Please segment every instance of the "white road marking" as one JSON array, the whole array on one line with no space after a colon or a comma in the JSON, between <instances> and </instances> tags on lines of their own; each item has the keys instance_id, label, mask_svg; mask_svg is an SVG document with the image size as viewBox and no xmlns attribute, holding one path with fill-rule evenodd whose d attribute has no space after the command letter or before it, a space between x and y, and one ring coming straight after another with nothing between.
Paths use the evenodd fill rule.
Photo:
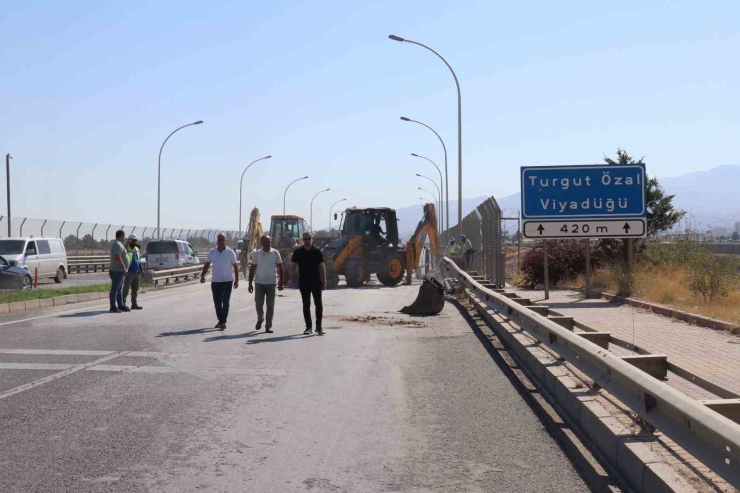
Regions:
<instances>
[{"instance_id":1,"label":"white road marking","mask_svg":"<svg viewBox=\"0 0 740 493\"><path fill-rule=\"evenodd\" d=\"M241 312L249 310L253 307L250 306L237 310L237 312Z\"/></svg>"},{"instance_id":2,"label":"white road marking","mask_svg":"<svg viewBox=\"0 0 740 493\"><path fill-rule=\"evenodd\" d=\"M127 352L117 352L95 360L92 362L74 366L72 367L45 377L0 393L0 400L1 400L24 391L34 388L43 384L85 369L98 364L127 354Z\"/></svg>"},{"instance_id":3,"label":"white road marking","mask_svg":"<svg viewBox=\"0 0 740 493\"><path fill-rule=\"evenodd\" d=\"M116 351L98 351L76 350L50 350L28 349L0 349L0 354L15 354L38 355L68 355L91 356L105 356L113 353Z\"/></svg>"},{"instance_id":4,"label":"white road marking","mask_svg":"<svg viewBox=\"0 0 740 493\"><path fill-rule=\"evenodd\" d=\"M153 358L164 357L170 355L170 353L164 352L144 352L140 351L138 352L129 352L126 356L133 357L155 357Z\"/></svg>"},{"instance_id":5,"label":"white road marking","mask_svg":"<svg viewBox=\"0 0 740 493\"><path fill-rule=\"evenodd\" d=\"M110 365L103 364L97 365L87 368L87 371L105 371L118 372L136 369L138 367L127 365Z\"/></svg>"},{"instance_id":6,"label":"white road marking","mask_svg":"<svg viewBox=\"0 0 740 493\"><path fill-rule=\"evenodd\" d=\"M123 372L146 373L173 373L179 371L170 367L145 366L115 365L97 365L86 369L92 371L100 371Z\"/></svg>"},{"instance_id":7,"label":"white road marking","mask_svg":"<svg viewBox=\"0 0 740 493\"><path fill-rule=\"evenodd\" d=\"M55 364L33 363L0 363L0 370L65 370L77 366L74 364Z\"/></svg>"}]
</instances>

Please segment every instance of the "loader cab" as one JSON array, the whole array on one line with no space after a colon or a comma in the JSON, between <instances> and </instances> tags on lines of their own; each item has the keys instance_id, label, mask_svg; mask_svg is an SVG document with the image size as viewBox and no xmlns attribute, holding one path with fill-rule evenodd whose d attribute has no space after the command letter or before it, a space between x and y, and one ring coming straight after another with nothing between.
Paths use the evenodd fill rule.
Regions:
<instances>
[{"instance_id":1,"label":"loader cab","mask_svg":"<svg viewBox=\"0 0 740 493\"><path fill-rule=\"evenodd\" d=\"M271 216L270 236L276 248L283 249L292 248L296 246L294 238L301 238L303 234L307 229L306 221L301 216L286 215L281 216Z\"/></svg>"},{"instance_id":2,"label":"loader cab","mask_svg":"<svg viewBox=\"0 0 740 493\"><path fill-rule=\"evenodd\" d=\"M373 249L380 247L398 247L398 228L395 209L386 208L371 208L367 209L346 209L342 230L342 236L349 237L356 235L363 235L363 243L368 245Z\"/></svg>"}]
</instances>

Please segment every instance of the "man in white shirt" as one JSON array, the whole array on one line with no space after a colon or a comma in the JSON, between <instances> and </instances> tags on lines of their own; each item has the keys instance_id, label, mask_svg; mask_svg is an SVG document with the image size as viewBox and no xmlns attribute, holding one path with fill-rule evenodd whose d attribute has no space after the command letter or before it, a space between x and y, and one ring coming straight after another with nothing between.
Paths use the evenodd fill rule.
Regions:
<instances>
[{"instance_id":1,"label":"man in white shirt","mask_svg":"<svg viewBox=\"0 0 740 493\"><path fill-rule=\"evenodd\" d=\"M282 291L284 274L282 260L279 252L271 247L271 240L269 235L263 235L260 240L262 249L252 253L252 262L250 268L248 289L249 293L255 292L256 311L258 318L255 329L259 331L264 320L266 324L266 333L272 333L272 326L276 288L276 271L278 276L277 290ZM265 298L267 299L267 312L265 320L263 313ZM255 280L256 287L252 287Z\"/></svg>"},{"instance_id":2,"label":"man in white shirt","mask_svg":"<svg viewBox=\"0 0 740 493\"><path fill-rule=\"evenodd\" d=\"M217 237L217 247L210 250L201 273L201 283L205 283L205 277L211 264L213 264L213 269L211 287L218 322L215 326L215 328L222 331L226 329L226 324L228 316L231 293L232 293L232 282L234 290L238 288L239 268L235 252L226 245L226 237L224 233L219 233Z\"/></svg>"}]
</instances>

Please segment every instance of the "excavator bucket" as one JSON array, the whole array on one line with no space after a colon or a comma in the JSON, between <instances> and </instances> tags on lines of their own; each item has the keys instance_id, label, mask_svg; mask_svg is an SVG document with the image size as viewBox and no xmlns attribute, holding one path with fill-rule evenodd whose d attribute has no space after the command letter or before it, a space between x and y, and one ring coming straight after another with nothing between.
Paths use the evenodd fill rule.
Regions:
<instances>
[{"instance_id":1,"label":"excavator bucket","mask_svg":"<svg viewBox=\"0 0 740 493\"><path fill-rule=\"evenodd\" d=\"M412 304L401 309L399 312L412 315L435 315L441 312L445 304L444 295L444 285L434 278L429 277L425 277L416 299Z\"/></svg>"}]
</instances>

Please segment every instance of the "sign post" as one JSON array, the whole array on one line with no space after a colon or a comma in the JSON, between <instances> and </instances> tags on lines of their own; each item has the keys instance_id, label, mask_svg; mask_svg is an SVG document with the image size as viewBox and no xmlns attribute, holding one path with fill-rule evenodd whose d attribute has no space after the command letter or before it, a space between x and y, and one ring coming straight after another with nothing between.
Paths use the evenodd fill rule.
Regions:
<instances>
[{"instance_id":1,"label":"sign post","mask_svg":"<svg viewBox=\"0 0 740 493\"><path fill-rule=\"evenodd\" d=\"M584 239L586 243L586 287L587 297L591 287L590 250L590 239L601 239L605 238L626 239L629 252L629 269L632 273L633 240L647 237L646 167L644 163L626 165L592 165L521 167L521 201L522 233L525 238L544 240L545 298L548 299L547 239Z\"/></svg>"}]
</instances>

